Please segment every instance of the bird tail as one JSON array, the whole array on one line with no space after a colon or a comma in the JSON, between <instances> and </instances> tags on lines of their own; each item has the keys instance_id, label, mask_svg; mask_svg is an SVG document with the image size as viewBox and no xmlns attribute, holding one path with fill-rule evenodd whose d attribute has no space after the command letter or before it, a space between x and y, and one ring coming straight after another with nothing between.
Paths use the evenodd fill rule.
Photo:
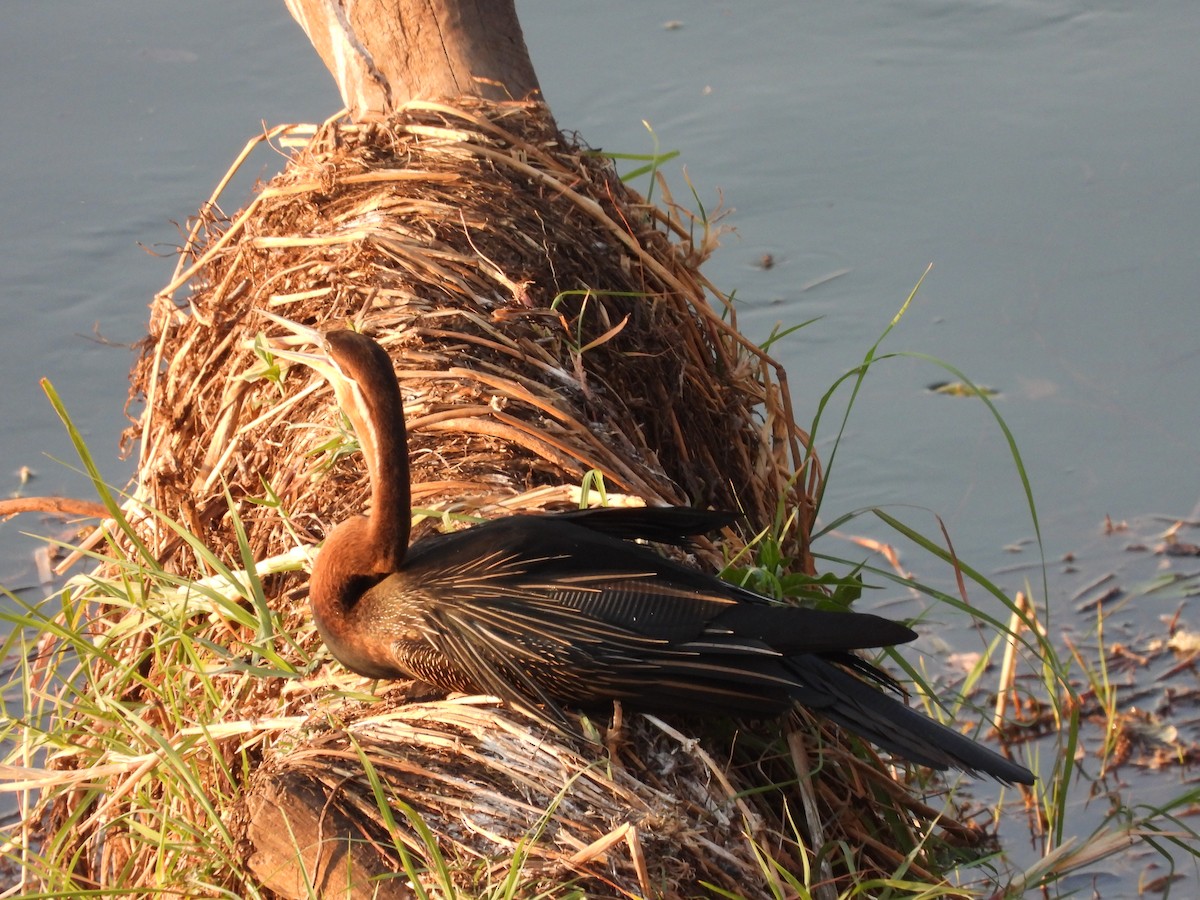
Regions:
<instances>
[{"instance_id":1,"label":"bird tail","mask_svg":"<svg viewBox=\"0 0 1200 900\"><path fill-rule=\"evenodd\" d=\"M788 666L803 686L801 702L863 738L892 753L918 763L940 770L953 767L973 774L984 773L1004 783L1034 784L1035 777L1029 770L954 730L943 725L908 707L899 699L880 690L831 662L816 656L802 656L789 659ZM814 701L816 695L823 699Z\"/></svg>"}]
</instances>

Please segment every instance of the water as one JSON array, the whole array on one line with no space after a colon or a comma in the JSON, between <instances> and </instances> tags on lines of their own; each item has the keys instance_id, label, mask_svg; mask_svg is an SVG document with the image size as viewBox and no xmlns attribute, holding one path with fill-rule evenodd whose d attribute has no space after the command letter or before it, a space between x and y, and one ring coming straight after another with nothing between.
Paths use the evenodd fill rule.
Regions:
<instances>
[{"instance_id":1,"label":"water","mask_svg":"<svg viewBox=\"0 0 1200 900\"><path fill-rule=\"evenodd\" d=\"M935 267L887 349L923 351L961 366L973 379L1003 391L1000 406L1026 456L1052 555L1072 549L1110 513L1189 512L1200 495L1194 461L1200 422L1191 392L1200 364L1196 294L1200 116L1193 71L1183 63L1200 32L1200 17L1184 2L1157 6L1153 13L1114 3L913 3L771 4L772 8L648 4L600 23L578 10L568 29L611 51L590 55L575 44L542 45L536 23L526 29L557 116L603 146L637 146L640 116L651 120L665 146L682 149L692 178L709 202L721 187L739 233L707 269L718 284L737 289L746 333L763 338L775 321L823 320L777 348L789 369L802 416L812 412L812 394L858 360L887 324L929 261ZM964 551L987 553L1032 532L1002 439L976 406L925 395L922 387L947 375L927 365L901 361L881 367L860 401L830 498L831 510L883 502L925 503L949 517ZM571 78L553 79L554 48L571 62ZM626 93L613 83L614 72L632 69L637 83ZM847 268L850 273L806 293L799 286ZM751 263L770 252L780 264L764 272ZM659 23L674 18L684 27L665 32Z\"/></svg>"},{"instance_id":2,"label":"water","mask_svg":"<svg viewBox=\"0 0 1200 900\"><path fill-rule=\"evenodd\" d=\"M1197 504L1200 235L1200 100L1193 61L1200 23L1191 0L1152 4L1060 2L767 3L622 2L603 5L528 0L519 6L533 58L560 125L609 150L650 152L647 119L664 149L680 149L690 179L711 211L721 192L736 230L705 270L715 283L738 294L743 331L762 340L775 324L821 320L778 344L802 422L812 417L818 396L876 341L930 262L935 266L883 350L930 353L1000 392L995 403L1016 436L1037 502L1058 622L1073 623L1067 603L1080 584L1110 570L1150 575L1162 568L1156 557L1124 555L1124 542L1100 537L1104 516L1133 520L1142 537L1164 526L1145 515L1189 516ZM133 469L115 456L133 343L144 334L146 304L174 267L138 245L168 252L179 240L177 227L204 200L242 145L266 123L321 120L340 105L332 82L282 5L217 0L188 8L131 0L121 4L11 4L0 34L0 114L8 125L1 151L0 374L0 491L15 491L21 465L39 473L23 492L92 496L84 479L44 455L71 461L71 449L36 380L53 379L111 482L124 483ZM933 535L942 516L960 554L988 573L1037 561L1035 551L1006 552L1034 531L1004 438L981 404L928 394L926 385L950 377L931 363L898 357L873 369L857 402L830 480L827 513L884 503ZM58 525L29 516L0 525L0 583L35 586L30 532L53 532ZM1127 611L1132 628L1154 633L1178 600ZM888 538L886 530L863 519L846 530ZM832 538L827 552L861 556L850 544ZM1000 582L1021 588L1030 571L1018 568ZM1056 561L1072 551L1082 560L1078 575ZM674 162L671 181L681 199L687 189ZM260 155L255 171L267 177L275 163ZM833 428L817 435L827 453ZM909 548L906 563L928 565Z\"/></svg>"},{"instance_id":3,"label":"water","mask_svg":"<svg viewBox=\"0 0 1200 900\"><path fill-rule=\"evenodd\" d=\"M0 265L0 369L5 383L0 403L0 493L18 490L17 470L27 465L39 474L22 493L95 497L85 480L48 457L74 463L69 441L37 384L43 376L53 380L111 483L125 484L133 466L116 458L132 356L128 346L144 337L149 299L167 280L175 263L170 251L181 242L178 226L205 200L240 148L267 123L324 118L340 104L336 93L303 35L279 5L212 3L185 10L151 2L112 4L66 3L11 5L0 33L0 114L8 124L2 149ZM0 525L0 584L24 586L37 583L30 555L37 544L19 532L57 533L57 525L26 516ZM155 259L145 249L169 256Z\"/></svg>"}]
</instances>

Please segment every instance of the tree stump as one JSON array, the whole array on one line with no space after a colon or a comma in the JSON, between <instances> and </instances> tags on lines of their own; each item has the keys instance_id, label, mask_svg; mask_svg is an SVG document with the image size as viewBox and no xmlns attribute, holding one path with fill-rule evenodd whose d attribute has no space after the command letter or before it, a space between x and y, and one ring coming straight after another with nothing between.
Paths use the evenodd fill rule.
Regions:
<instances>
[{"instance_id":1,"label":"tree stump","mask_svg":"<svg viewBox=\"0 0 1200 900\"><path fill-rule=\"evenodd\" d=\"M377 0L346 3L341 0L285 0L290 12L307 34L336 81L353 121L385 120L411 99L440 100L469 96L492 100L540 98L540 87L526 48L513 0Z\"/></svg>"}]
</instances>

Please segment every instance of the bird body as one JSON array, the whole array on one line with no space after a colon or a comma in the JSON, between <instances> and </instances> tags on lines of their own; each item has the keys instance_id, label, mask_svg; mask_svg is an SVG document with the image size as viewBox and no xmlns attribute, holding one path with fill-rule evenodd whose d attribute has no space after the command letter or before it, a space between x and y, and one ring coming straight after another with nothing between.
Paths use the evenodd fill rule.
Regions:
<instances>
[{"instance_id":1,"label":"bird body","mask_svg":"<svg viewBox=\"0 0 1200 900\"><path fill-rule=\"evenodd\" d=\"M323 628L325 640L340 660L354 659L353 669L378 678L417 677L448 688L512 696L511 684L523 685L522 694L547 706L597 704L615 699L634 700L659 709L677 705L712 711L714 686L723 680L738 711L777 713L790 705L781 659L797 653L828 653L893 644L915 637L909 628L878 616L820 611L777 604L606 532L605 518L619 517L629 524L635 511L652 527L657 520L683 511L709 530L732 518L723 512L696 518L691 510L649 508L638 510L590 510L587 515L516 515L416 542L400 567L360 592L354 603L323 612L317 621L343 616L345 624Z\"/></svg>"},{"instance_id":2,"label":"bird body","mask_svg":"<svg viewBox=\"0 0 1200 900\"><path fill-rule=\"evenodd\" d=\"M905 625L871 614L824 611L784 605L663 556L638 541L685 545L691 536L725 527L737 518L734 514L672 507L585 510L559 514L516 515L408 544L411 516L406 432L398 383L386 352L369 337L339 330L323 336L326 358L282 351L280 355L307 363L329 378L360 439L372 485L372 515L348 520L333 528L316 560L310 589L315 621L332 655L349 668L371 678L417 678L449 690L489 693L532 710L560 727L567 721L562 707L592 707L618 700L639 709L727 715L782 714L800 702L888 750L929 766L985 772L1005 782L1033 783L1030 771L909 708L896 695L899 686L889 676L851 651L908 642L917 635Z\"/></svg>"}]
</instances>

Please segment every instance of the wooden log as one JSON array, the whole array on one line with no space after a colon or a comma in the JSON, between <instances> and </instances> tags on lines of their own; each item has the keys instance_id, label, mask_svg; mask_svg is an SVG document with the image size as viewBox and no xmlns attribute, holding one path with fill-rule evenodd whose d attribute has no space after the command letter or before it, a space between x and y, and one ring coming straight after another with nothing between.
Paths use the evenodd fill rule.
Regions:
<instances>
[{"instance_id":1,"label":"wooden log","mask_svg":"<svg viewBox=\"0 0 1200 900\"><path fill-rule=\"evenodd\" d=\"M337 898L347 900L399 900L413 896L407 877L379 848L392 846L386 836L371 833L371 825L353 820L332 801L327 788L302 772L287 770L259 775L254 790L247 793L248 837L255 848L247 863L262 885L284 898Z\"/></svg>"},{"instance_id":2,"label":"wooden log","mask_svg":"<svg viewBox=\"0 0 1200 900\"><path fill-rule=\"evenodd\" d=\"M449 100L466 95L493 100L522 99L541 93L512 0L361 0L352 4L337 0L285 0L287 7L307 34L336 81L352 118L358 122L385 119L410 99Z\"/></svg>"},{"instance_id":3,"label":"wooden log","mask_svg":"<svg viewBox=\"0 0 1200 900\"><path fill-rule=\"evenodd\" d=\"M26 512L40 512L66 518L71 517L106 518L109 510L101 503L73 498L49 496L21 497L0 499L0 520Z\"/></svg>"}]
</instances>

